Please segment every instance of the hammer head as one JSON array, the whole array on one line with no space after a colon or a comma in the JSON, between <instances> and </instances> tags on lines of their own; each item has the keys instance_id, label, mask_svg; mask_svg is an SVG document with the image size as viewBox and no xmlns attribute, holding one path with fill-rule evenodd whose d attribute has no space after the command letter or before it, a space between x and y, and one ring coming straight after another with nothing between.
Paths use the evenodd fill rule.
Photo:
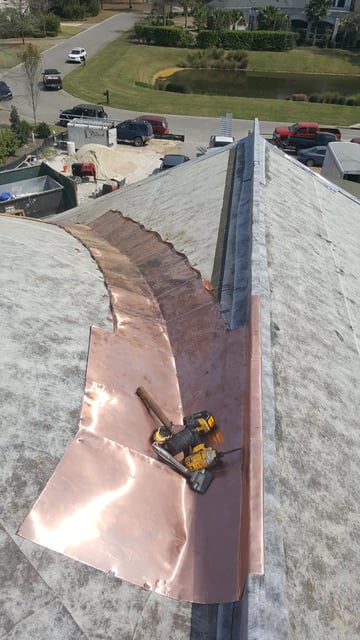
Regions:
<instances>
[{"instance_id":1,"label":"hammer head","mask_svg":"<svg viewBox=\"0 0 360 640\"><path fill-rule=\"evenodd\" d=\"M214 476L209 470L205 469L198 470L189 472L187 477L190 488L195 491L201 494L205 493L209 487L212 481Z\"/></svg>"}]
</instances>

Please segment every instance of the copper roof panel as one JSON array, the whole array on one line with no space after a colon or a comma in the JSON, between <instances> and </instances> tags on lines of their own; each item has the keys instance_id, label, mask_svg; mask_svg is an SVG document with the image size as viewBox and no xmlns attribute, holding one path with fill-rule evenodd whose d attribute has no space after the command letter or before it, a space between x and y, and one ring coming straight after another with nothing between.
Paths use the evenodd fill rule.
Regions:
<instances>
[{"instance_id":1,"label":"copper roof panel","mask_svg":"<svg viewBox=\"0 0 360 640\"><path fill-rule=\"evenodd\" d=\"M176 375L175 363L170 352L166 354L163 348L157 349L151 338L147 339L145 329L143 333L144 339L142 347L137 340L132 340L131 324L122 336L111 334L99 328L92 328L84 398L81 414L81 426L100 436L127 446L144 453L148 453L148 441L156 424L135 393L137 386L146 386L153 395L162 399L164 411L175 424L181 424L182 415Z\"/></svg>"},{"instance_id":2,"label":"copper roof panel","mask_svg":"<svg viewBox=\"0 0 360 640\"><path fill-rule=\"evenodd\" d=\"M93 230L77 225L67 228L89 247L103 272L108 287L114 319L115 334L92 327L84 399L81 412L80 431L31 512L19 530L20 534L105 571L113 571L117 576L173 597L201 603L234 601L240 597L248 565L248 512L242 521L242 497L243 474L249 472L241 451L230 454L214 472L215 479L205 496L194 493L183 478L155 458L150 446L150 436L158 421L144 406L134 391L142 385L151 393L174 424L181 424L183 415L203 409L213 411L221 430L210 444L224 450L242 446L249 408L246 396L248 389L248 327L230 332L223 319L219 306L204 287L196 271L190 268L185 258L159 239L115 212L109 212L93 225ZM62 531L70 531L67 544L60 540ZM106 234L112 246L99 236L99 232Z\"/></svg>"}]
</instances>

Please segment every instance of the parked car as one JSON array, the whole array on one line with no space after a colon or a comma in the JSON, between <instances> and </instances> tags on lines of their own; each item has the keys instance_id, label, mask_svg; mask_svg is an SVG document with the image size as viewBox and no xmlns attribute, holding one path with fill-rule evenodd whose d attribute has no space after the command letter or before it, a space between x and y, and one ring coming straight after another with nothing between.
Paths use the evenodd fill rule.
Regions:
<instances>
[{"instance_id":1,"label":"parked car","mask_svg":"<svg viewBox=\"0 0 360 640\"><path fill-rule=\"evenodd\" d=\"M83 119L106 118L108 117L105 111L103 106L99 105L87 104L80 104L72 108L61 111L59 115L59 124L65 127L69 121L78 118Z\"/></svg>"},{"instance_id":2,"label":"parked car","mask_svg":"<svg viewBox=\"0 0 360 640\"><path fill-rule=\"evenodd\" d=\"M137 120L146 121L150 123L152 127L154 135L169 135L169 128L168 123L165 117L156 115L143 115L139 117L138 116Z\"/></svg>"},{"instance_id":3,"label":"parked car","mask_svg":"<svg viewBox=\"0 0 360 640\"><path fill-rule=\"evenodd\" d=\"M85 49L80 47L74 47L69 53L67 58L67 62L73 62L80 63L87 59L87 53Z\"/></svg>"},{"instance_id":4,"label":"parked car","mask_svg":"<svg viewBox=\"0 0 360 640\"><path fill-rule=\"evenodd\" d=\"M350 141L350 142L360 144L360 137L354 137L356 138L352 138Z\"/></svg>"},{"instance_id":5,"label":"parked car","mask_svg":"<svg viewBox=\"0 0 360 640\"><path fill-rule=\"evenodd\" d=\"M13 96L12 92L9 87L4 81L0 81L0 101L5 100L10 100L14 97Z\"/></svg>"},{"instance_id":6,"label":"parked car","mask_svg":"<svg viewBox=\"0 0 360 640\"><path fill-rule=\"evenodd\" d=\"M317 146L307 149L301 149L298 154L297 159L304 164L308 166L315 166L322 167L324 160L327 148L327 146L321 145L322 146Z\"/></svg>"},{"instance_id":7,"label":"parked car","mask_svg":"<svg viewBox=\"0 0 360 640\"><path fill-rule=\"evenodd\" d=\"M153 130L151 125L148 121L134 120L127 120L122 122L117 125L117 142L128 142L132 143L136 146L143 146L145 143L154 138Z\"/></svg>"},{"instance_id":8,"label":"parked car","mask_svg":"<svg viewBox=\"0 0 360 640\"><path fill-rule=\"evenodd\" d=\"M210 137L209 144L209 149L223 147L233 143L235 139L234 138L233 136L229 135L213 135Z\"/></svg>"},{"instance_id":9,"label":"parked car","mask_svg":"<svg viewBox=\"0 0 360 640\"><path fill-rule=\"evenodd\" d=\"M190 160L188 156L180 154L168 154L161 158L162 162L160 168L161 172L163 170L169 169L184 163Z\"/></svg>"},{"instance_id":10,"label":"parked car","mask_svg":"<svg viewBox=\"0 0 360 640\"><path fill-rule=\"evenodd\" d=\"M43 85L45 89L50 90L58 90L62 89L62 81L60 73L57 69L45 69L43 73Z\"/></svg>"}]
</instances>

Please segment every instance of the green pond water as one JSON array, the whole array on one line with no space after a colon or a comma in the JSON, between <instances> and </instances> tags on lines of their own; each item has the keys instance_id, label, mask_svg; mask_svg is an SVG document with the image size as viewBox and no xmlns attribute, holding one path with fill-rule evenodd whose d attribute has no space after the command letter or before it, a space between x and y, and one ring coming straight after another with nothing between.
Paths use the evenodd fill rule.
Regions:
<instances>
[{"instance_id":1,"label":"green pond water","mask_svg":"<svg viewBox=\"0 0 360 640\"><path fill-rule=\"evenodd\" d=\"M284 99L292 93L303 93L308 96L331 91L347 97L360 93L360 76L338 76L291 74L279 73L271 75L244 71L210 70L182 70L172 75L169 82L188 86L191 93L213 95L225 95L243 97L274 99Z\"/></svg>"}]
</instances>

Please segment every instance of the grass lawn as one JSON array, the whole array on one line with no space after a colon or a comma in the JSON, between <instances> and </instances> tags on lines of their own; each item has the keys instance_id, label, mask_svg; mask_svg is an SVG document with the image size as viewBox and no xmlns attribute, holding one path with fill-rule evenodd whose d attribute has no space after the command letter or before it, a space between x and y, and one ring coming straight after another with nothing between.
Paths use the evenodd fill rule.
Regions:
<instances>
[{"instance_id":1,"label":"grass lawn","mask_svg":"<svg viewBox=\"0 0 360 640\"><path fill-rule=\"evenodd\" d=\"M360 122L360 107L325 104L219 96L208 96L192 94L177 94L169 92L155 91L151 87L154 76L165 68L175 68L179 62L186 61L187 51L183 49L155 47L131 43L124 36L105 47L94 59L90 59L85 67L79 68L64 78L64 89L81 100L99 103L104 103L103 92L108 88L110 93L110 106L127 110L169 114L218 117L228 111L232 112L234 118L245 119L258 118L265 121L283 121L312 120L327 124L333 124L345 126ZM299 48L289 52L249 52L249 65L251 70L260 72L275 71L292 73L309 72L354 75L358 74L360 54L346 51L309 48ZM94 84L93 78L98 78L102 80Z\"/></svg>"},{"instance_id":2,"label":"grass lawn","mask_svg":"<svg viewBox=\"0 0 360 640\"><path fill-rule=\"evenodd\" d=\"M69 39L92 25L103 21L115 14L129 10L129 0L113 0L110 2L103 2L103 8L96 17L88 17L83 21L71 21L67 24L62 22L61 31L57 37L51 38L25 38L25 45L23 45L20 38L16 39L0 39L0 69L9 69L19 64L22 53L26 45L31 43L38 47L41 52L46 50L56 45L57 40ZM146 2L135 2L133 4L133 11L137 11L146 12L150 11L150 5Z\"/></svg>"},{"instance_id":3,"label":"grass lawn","mask_svg":"<svg viewBox=\"0 0 360 640\"><path fill-rule=\"evenodd\" d=\"M21 63L21 56L25 48L30 42L39 48L41 52L48 49L55 44L57 38L31 39L30 38L25 40L25 45L22 44L20 40L0 40L0 69L9 69Z\"/></svg>"}]
</instances>

